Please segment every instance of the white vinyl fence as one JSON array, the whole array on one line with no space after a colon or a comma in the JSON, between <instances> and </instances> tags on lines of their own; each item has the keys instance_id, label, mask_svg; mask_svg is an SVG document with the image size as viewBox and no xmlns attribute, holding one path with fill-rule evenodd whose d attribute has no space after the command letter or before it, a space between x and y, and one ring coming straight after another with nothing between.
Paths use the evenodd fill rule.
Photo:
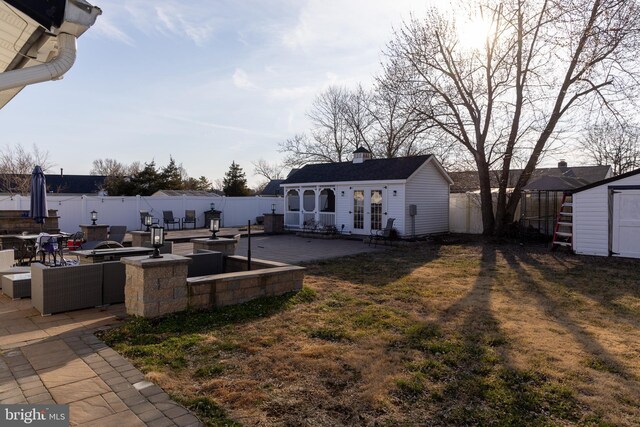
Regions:
<instances>
[{"instance_id":1,"label":"white vinyl fence","mask_svg":"<svg viewBox=\"0 0 640 427\"><path fill-rule=\"evenodd\" d=\"M449 203L449 224L450 232L455 233L482 234L483 230L481 207L480 196L480 192L468 192L466 193L451 193ZM520 205L517 206L514 218L517 220L520 218ZM494 212L495 214L495 206L497 202L497 192L493 192Z\"/></svg>"},{"instance_id":2,"label":"white vinyl fence","mask_svg":"<svg viewBox=\"0 0 640 427\"><path fill-rule=\"evenodd\" d=\"M221 211L221 227L244 226L249 221L254 224L257 217L272 211L272 204L275 204L275 212L282 214L284 210L284 202L282 197L204 197L182 196L154 196L148 197L136 196L132 197L56 195L49 195L47 199L48 208L58 210L60 230L67 232L73 232L79 230L79 224L90 224L90 211L95 210L98 214L98 223L112 225L126 225L128 230L137 230L141 229L139 210L148 210L152 216L159 219L162 225L163 210L172 210L175 218L181 218L185 216L185 210L196 210L197 227L204 227L205 211L210 211L210 203L215 203L215 209ZM0 198L0 210L28 210L30 206L30 197L14 195Z\"/></svg>"}]
</instances>

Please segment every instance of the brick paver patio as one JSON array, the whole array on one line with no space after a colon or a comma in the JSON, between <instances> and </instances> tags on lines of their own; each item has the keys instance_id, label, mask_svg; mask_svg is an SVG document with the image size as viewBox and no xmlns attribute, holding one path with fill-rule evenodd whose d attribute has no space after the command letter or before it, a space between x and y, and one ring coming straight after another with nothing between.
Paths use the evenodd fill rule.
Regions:
<instances>
[{"instance_id":1,"label":"brick paver patio","mask_svg":"<svg viewBox=\"0 0 640 427\"><path fill-rule=\"evenodd\" d=\"M69 404L71 425L94 426L195 426L202 425L196 417L183 407L172 401L162 389L145 379L144 375L129 362L93 335L97 330L117 325L125 316L123 303L103 309L90 309L43 317L32 307L30 299L14 301L3 295L0 298L0 404L54 404Z\"/></svg>"}]
</instances>

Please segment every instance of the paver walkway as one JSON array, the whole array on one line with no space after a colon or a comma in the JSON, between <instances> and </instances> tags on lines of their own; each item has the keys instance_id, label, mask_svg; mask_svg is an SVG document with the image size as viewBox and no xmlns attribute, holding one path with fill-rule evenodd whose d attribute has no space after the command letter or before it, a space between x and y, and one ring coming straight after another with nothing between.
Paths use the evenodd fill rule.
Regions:
<instances>
[{"instance_id":1,"label":"paver walkway","mask_svg":"<svg viewBox=\"0 0 640 427\"><path fill-rule=\"evenodd\" d=\"M195 426L202 425L197 418L186 409L174 402L161 388L145 380L144 375L129 362L93 335L97 330L119 324L125 315L123 303L104 309L90 309L43 317L32 307L30 299L14 301L1 294L0 299L0 403L69 404L71 425L92 426Z\"/></svg>"}]
</instances>

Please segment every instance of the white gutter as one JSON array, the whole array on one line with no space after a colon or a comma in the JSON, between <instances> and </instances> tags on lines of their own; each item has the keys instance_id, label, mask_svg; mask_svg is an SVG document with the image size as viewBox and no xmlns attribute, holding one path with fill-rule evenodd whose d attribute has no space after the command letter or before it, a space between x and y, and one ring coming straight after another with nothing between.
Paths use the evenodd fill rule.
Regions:
<instances>
[{"instance_id":1,"label":"white gutter","mask_svg":"<svg viewBox=\"0 0 640 427\"><path fill-rule=\"evenodd\" d=\"M0 91L26 86L32 84L58 79L72 67L76 58L76 36L65 33L61 33L56 37L58 45L58 55L49 62L30 67L0 73Z\"/></svg>"}]
</instances>

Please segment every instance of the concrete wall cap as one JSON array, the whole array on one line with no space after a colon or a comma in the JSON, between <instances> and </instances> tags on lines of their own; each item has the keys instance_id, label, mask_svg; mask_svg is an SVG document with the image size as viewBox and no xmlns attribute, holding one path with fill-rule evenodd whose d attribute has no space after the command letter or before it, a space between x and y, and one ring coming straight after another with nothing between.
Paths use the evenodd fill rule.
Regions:
<instances>
[{"instance_id":1,"label":"concrete wall cap","mask_svg":"<svg viewBox=\"0 0 640 427\"><path fill-rule=\"evenodd\" d=\"M188 264L192 262L190 258L178 255L170 254L163 254L161 258L150 258L149 256L127 257L120 259L125 264L139 267L144 268L160 266L165 266L168 264L179 264Z\"/></svg>"}]
</instances>

